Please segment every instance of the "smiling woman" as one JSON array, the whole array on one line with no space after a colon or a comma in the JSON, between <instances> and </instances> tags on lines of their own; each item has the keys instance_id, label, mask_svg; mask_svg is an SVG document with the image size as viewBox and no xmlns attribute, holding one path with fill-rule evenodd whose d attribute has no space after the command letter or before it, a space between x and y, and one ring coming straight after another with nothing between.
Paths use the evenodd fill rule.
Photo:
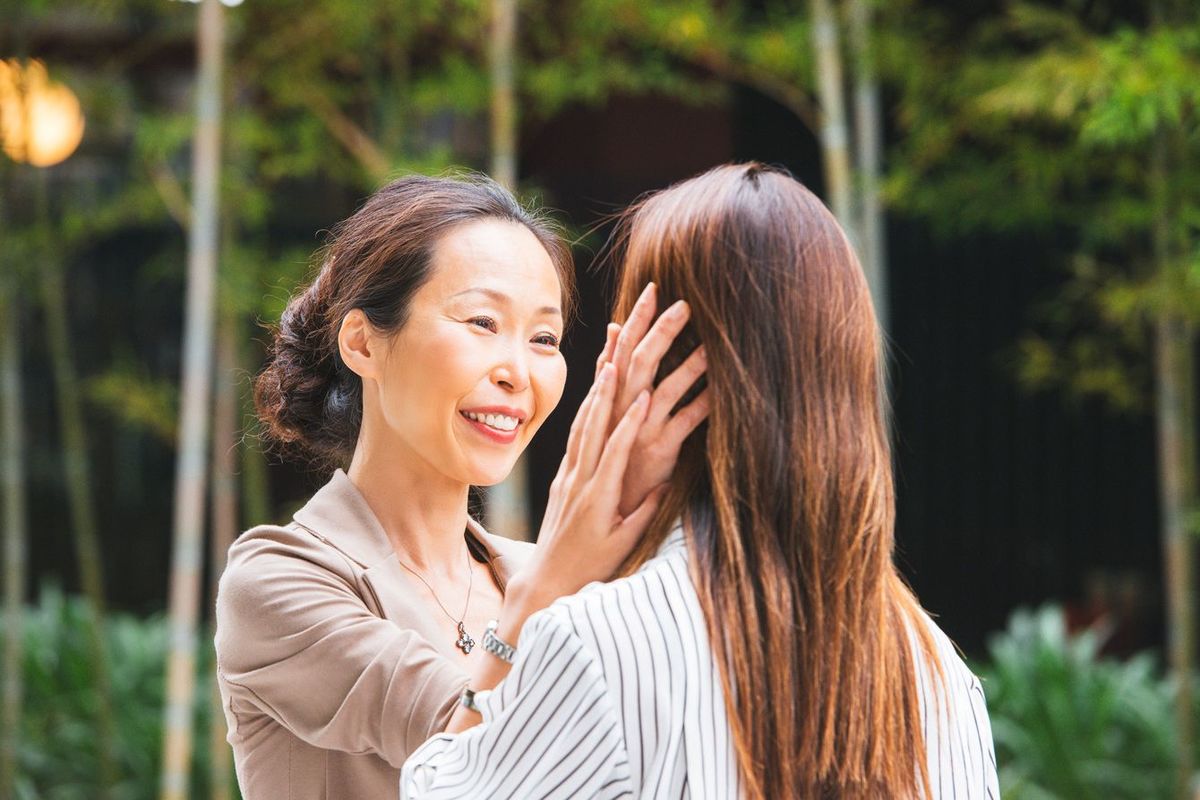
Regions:
<instances>
[{"instance_id":1,"label":"smiling woman","mask_svg":"<svg viewBox=\"0 0 1200 800\"><path fill-rule=\"evenodd\" d=\"M290 301L281 319L268 365L256 383L256 404L273 440L287 453L335 467L352 457L365 412L362 379L341 356L339 341L342 326L350 322L353 335L374 335L377 343L396 337L397 356L425 352L425 343L437 345L435 320L497 333L500 311L512 312L511 301L537 288L549 298L545 304L559 310L547 331L559 335L573 308L574 274L569 251L549 219L521 207L504 189L484 178L462 181L412 176L393 183L374 194L356 214L336 228L330 243L321 253L322 265L313 283ZM445 365L435 360L436 370L420 373L422 382L436 375ZM402 330L411 317L418 323L407 334ZM392 358L393 368L403 363L403 357Z\"/></svg>"},{"instance_id":2,"label":"smiling woman","mask_svg":"<svg viewBox=\"0 0 1200 800\"><path fill-rule=\"evenodd\" d=\"M630 382L608 364L620 328L612 326L593 389L574 424L562 468L551 490L537 548L489 534L467 514L468 487L502 481L561 398L567 370L558 346L571 313L574 267L554 226L486 177L455 180L408 176L380 190L335 230L314 279L287 304L256 388L256 404L265 429L281 449L332 470L332 477L286 525L260 525L244 533L231 549L217 596L217 672L242 793L247 800L387 797L395 795L400 767L411 751L435 733L478 723L473 691L494 686L507 670L504 641L515 642L526 617L563 595L614 574L648 524L683 441L701 423L704 408L694 405L646 452L637 440L652 409L672 409L703 370L681 366L675 387L649 393L650 378ZM678 308L642 337L655 364L688 319ZM612 412L618 384L641 397L619 416ZM626 478L630 456L651 467Z\"/></svg>"},{"instance_id":3,"label":"smiling woman","mask_svg":"<svg viewBox=\"0 0 1200 800\"><path fill-rule=\"evenodd\" d=\"M561 398L567 367L558 347L564 323L560 272L536 234L522 223L490 218L464 224L442 238L434 248L430 278L413 296L405 323L388 348L370 345L370 327L362 311L352 311L342 324L342 359L357 375L380 374L375 391L364 394L365 419L384 422L385 430L367 430L362 439L396 453L389 431L404 439L405 449L427 466L435 463L452 479L474 485L492 485L502 480ZM360 447L350 468L351 476L377 454ZM383 352L384 362L372 366L372 353ZM393 415L404 414L403 425Z\"/></svg>"}]
</instances>

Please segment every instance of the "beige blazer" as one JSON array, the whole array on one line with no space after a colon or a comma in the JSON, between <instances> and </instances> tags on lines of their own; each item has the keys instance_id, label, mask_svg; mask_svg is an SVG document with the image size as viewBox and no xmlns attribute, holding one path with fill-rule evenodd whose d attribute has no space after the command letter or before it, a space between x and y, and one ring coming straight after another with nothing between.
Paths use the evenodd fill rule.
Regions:
<instances>
[{"instance_id":1,"label":"beige blazer","mask_svg":"<svg viewBox=\"0 0 1200 800\"><path fill-rule=\"evenodd\" d=\"M468 675L430 642L445 638L445 622L431 616L426 605L415 597L378 519L341 468L285 526L262 525L248 530L232 546L217 596L216 634L217 676L240 786L245 800L317 800L397 798L399 769L410 752L446 725ZM468 543L475 558L490 565L500 587L532 551L532 545L492 536L472 522Z\"/></svg>"}]
</instances>

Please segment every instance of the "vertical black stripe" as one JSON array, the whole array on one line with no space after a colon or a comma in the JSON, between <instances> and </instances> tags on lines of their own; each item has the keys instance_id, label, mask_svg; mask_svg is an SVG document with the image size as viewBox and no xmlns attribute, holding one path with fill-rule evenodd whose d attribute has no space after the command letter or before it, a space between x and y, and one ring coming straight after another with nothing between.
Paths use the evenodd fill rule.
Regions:
<instances>
[{"instance_id":1,"label":"vertical black stripe","mask_svg":"<svg viewBox=\"0 0 1200 800\"><path fill-rule=\"evenodd\" d=\"M647 616L657 619L647 588L645 580L631 584L632 597L636 618L645 647L650 670L650 685L649 702L653 707L652 726L654 747L659 748L660 711L659 695L660 691L659 678L658 655L663 651L665 640L661 630L661 623L658 624L660 638L656 641L652 636L647 621ZM639 603L635 593L637 589L641 590L644 601Z\"/></svg>"},{"instance_id":2,"label":"vertical black stripe","mask_svg":"<svg viewBox=\"0 0 1200 800\"><path fill-rule=\"evenodd\" d=\"M656 611L654 618L659 627L662 645L666 653L667 669L667 680L670 685L668 697L672 711L670 719L673 723L677 717L681 717L678 710L686 694L686 688L677 692L674 680L677 673L675 655L678 651L678 636L680 629L674 614L674 610L668 599L660 568L645 573L645 585L651 605ZM669 770L676 768L681 737L681 732L673 729L660 760L661 768L657 776L651 797L659 797L662 790L663 781L669 778ZM656 603L650 597L649 589L651 585L657 587L661 602ZM670 635L664 626L662 609L670 614L672 623L669 627ZM687 677L686 668L682 672L682 679L686 683Z\"/></svg>"},{"instance_id":3,"label":"vertical black stripe","mask_svg":"<svg viewBox=\"0 0 1200 800\"><path fill-rule=\"evenodd\" d=\"M626 717L636 716L632 729L637 732L637 743L634 744L627 739L627 746L642 754L637 777L637 785L645 786L646 756L647 748L643 734L645 727L643 716L644 701L642 696L640 672L646 667L637 646L637 636L629 623L636 618L642 631L642 641L645 642L645 630L635 607L631 613L623 601L630 589L628 583L614 588L612 595L615 601L614 610L618 618L625 621L625 628L629 635L625 640L637 666L631 670L632 686L622 686L622 702L619 707Z\"/></svg>"},{"instance_id":4,"label":"vertical black stripe","mask_svg":"<svg viewBox=\"0 0 1200 800\"><path fill-rule=\"evenodd\" d=\"M625 706L623 699L626 695L626 666L622 657L622 647L614 633L610 618L611 611L607 608L596 608L600 604L593 598L589 598L593 602L584 602L585 617L594 632L594 639L597 643L603 669L608 679L609 692L614 694L614 705L622 718L622 727L626 750L631 761L636 761L640 771L642 758L640 746L640 731L630 731L630 720L625 714ZM629 741L631 733L638 733L638 746L634 747ZM615 666L615 683L611 680L614 676L613 666ZM622 642L628 641L622 636ZM606 635L601 637L601 630Z\"/></svg>"}]
</instances>

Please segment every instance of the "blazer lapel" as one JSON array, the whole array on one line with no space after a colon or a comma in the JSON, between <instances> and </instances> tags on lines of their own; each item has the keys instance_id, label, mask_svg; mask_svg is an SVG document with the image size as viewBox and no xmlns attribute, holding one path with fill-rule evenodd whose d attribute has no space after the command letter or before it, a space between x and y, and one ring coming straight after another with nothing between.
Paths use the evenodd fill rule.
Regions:
<instances>
[{"instance_id":1,"label":"blazer lapel","mask_svg":"<svg viewBox=\"0 0 1200 800\"><path fill-rule=\"evenodd\" d=\"M300 509L293 515L293 520L318 538L337 549L361 567L367 569L395 554L386 534L367 502L343 470L339 468L325 485Z\"/></svg>"}]
</instances>

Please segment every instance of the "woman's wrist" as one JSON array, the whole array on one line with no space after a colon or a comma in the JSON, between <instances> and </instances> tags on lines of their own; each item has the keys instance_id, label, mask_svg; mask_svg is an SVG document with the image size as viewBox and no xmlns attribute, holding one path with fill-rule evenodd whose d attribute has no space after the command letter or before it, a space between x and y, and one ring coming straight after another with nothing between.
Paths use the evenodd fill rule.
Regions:
<instances>
[{"instance_id":1,"label":"woman's wrist","mask_svg":"<svg viewBox=\"0 0 1200 800\"><path fill-rule=\"evenodd\" d=\"M501 641L515 648L525 621L532 614L544 607L531 592L527 591L520 581L514 580L509 583L505 590L505 595L494 633ZM475 662L476 666L471 675L470 688L476 691L490 689L500 682L510 669L511 664L489 652L480 651L481 659Z\"/></svg>"},{"instance_id":2,"label":"woman's wrist","mask_svg":"<svg viewBox=\"0 0 1200 800\"><path fill-rule=\"evenodd\" d=\"M516 646L523 626L528 617L549 605L554 599L541 597L535 586L523 575L517 574L506 586L501 612L498 618L499 624L495 632L503 641Z\"/></svg>"}]
</instances>

